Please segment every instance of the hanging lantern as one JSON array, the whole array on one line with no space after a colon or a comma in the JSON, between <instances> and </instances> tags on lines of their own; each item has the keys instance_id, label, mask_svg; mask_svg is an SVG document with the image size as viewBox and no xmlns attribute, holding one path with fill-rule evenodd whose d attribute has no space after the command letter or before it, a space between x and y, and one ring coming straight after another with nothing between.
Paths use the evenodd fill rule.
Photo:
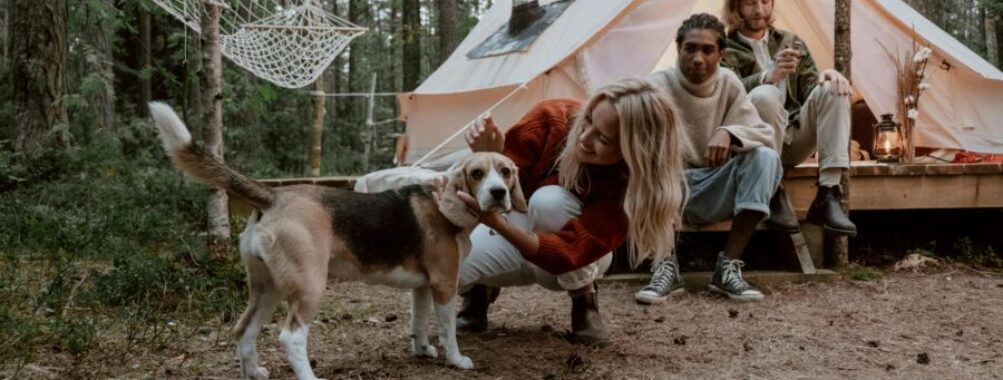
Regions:
<instances>
[{"instance_id":1,"label":"hanging lantern","mask_svg":"<svg viewBox=\"0 0 1003 380\"><path fill-rule=\"evenodd\" d=\"M875 133L873 153L878 162L895 163L899 162L903 152L903 143L898 125L893 120L893 114L883 114L879 123L875 125Z\"/></svg>"}]
</instances>

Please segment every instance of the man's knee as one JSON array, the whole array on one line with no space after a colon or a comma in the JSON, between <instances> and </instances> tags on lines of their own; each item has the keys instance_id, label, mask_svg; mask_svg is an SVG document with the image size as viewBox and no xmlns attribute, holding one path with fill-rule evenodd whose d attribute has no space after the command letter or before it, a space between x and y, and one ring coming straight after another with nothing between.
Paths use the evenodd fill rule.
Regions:
<instances>
[{"instance_id":1,"label":"man's knee","mask_svg":"<svg viewBox=\"0 0 1003 380\"><path fill-rule=\"evenodd\" d=\"M809 95L809 99L817 99L823 106L828 107L834 106L843 109L849 114L851 95L841 95L835 94L831 91L832 87L832 82L825 82L820 85L816 86Z\"/></svg>"},{"instance_id":2,"label":"man's knee","mask_svg":"<svg viewBox=\"0 0 1003 380\"><path fill-rule=\"evenodd\" d=\"M757 109L760 115L765 115L769 112L776 112L783 108L783 98L780 89L772 85L762 85L754 88L749 94L750 100Z\"/></svg>"},{"instance_id":3,"label":"man's knee","mask_svg":"<svg viewBox=\"0 0 1003 380\"><path fill-rule=\"evenodd\" d=\"M747 175L751 174L757 176L771 177L779 181L783 173L783 168L779 154L775 150L765 147L759 147L743 154L744 162L741 163L741 171Z\"/></svg>"},{"instance_id":4,"label":"man's knee","mask_svg":"<svg viewBox=\"0 0 1003 380\"><path fill-rule=\"evenodd\" d=\"M745 154L748 161L756 163L758 166L781 167L779 154L773 149L766 147L758 147L746 153Z\"/></svg>"}]
</instances>

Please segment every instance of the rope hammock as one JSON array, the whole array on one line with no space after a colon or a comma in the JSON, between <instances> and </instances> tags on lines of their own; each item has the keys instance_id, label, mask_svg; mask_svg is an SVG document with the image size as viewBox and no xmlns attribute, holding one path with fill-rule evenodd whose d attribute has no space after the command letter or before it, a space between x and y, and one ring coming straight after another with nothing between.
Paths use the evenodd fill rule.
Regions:
<instances>
[{"instance_id":1,"label":"rope hammock","mask_svg":"<svg viewBox=\"0 0 1003 380\"><path fill-rule=\"evenodd\" d=\"M282 87L298 89L314 82L352 40L367 30L323 10L315 0L153 0L156 4L197 33L201 33L200 21L205 13L205 2L221 7L220 28L221 54L239 66L259 77Z\"/></svg>"}]
</instances>

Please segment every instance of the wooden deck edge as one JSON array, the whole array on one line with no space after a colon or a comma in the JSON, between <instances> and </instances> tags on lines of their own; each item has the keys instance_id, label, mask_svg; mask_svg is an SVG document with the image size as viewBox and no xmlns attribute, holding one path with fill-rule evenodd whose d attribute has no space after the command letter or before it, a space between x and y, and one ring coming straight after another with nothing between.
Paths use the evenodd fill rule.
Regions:
<instances>
[{"instance_id":1,"label":"wooden deck edge","mask_svg":"<svg viewBox=\"0 0 1003 380\"><path fill-rule=\"evenodd\" d=\"M806 274L794 272L776 271L744 271L743 276L749 283L758 286L777 285L785 283L803 283L810 282L823 283L832 282L841 278L840 274L831 270L820 269L814 274ZM685 287L690 290L704 290L709 282L712 272L688 272L682 274ZM626 273L607 275L599 281L614 283L618 282L643 284L648 282L651 274L645 273Z\"/></svg>"}]
</instances>

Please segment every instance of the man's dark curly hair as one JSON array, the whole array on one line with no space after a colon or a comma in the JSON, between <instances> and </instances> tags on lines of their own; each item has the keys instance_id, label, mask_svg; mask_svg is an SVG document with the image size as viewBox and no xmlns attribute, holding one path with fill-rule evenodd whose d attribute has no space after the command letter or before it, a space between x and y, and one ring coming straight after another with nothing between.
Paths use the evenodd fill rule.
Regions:
<instances>
[{"instance_id":1,"label":"man's dark curly hair","mask_svg":"<svg viewBox=\"0 0 1003 380\"><path fill-rule=\"evenodd\" d=\"M676 35L676 40L677 46L681 48L686 33L692 30L708 29L714 31L717 35L717 45L719 49L724 49L726 45L726 40L725 25L716 17L707 13L701 13L693 15L683 22Z\"/></svg>"}]
</instances>

